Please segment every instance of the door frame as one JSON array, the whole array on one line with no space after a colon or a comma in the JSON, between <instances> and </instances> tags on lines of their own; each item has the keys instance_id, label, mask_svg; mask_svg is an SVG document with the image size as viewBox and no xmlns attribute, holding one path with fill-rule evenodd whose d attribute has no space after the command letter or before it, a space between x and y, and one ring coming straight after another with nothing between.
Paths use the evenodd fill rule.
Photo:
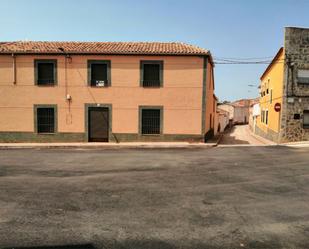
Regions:
<instances>
[{"instance_id":1,"label":"door frame","mask_svg":"<svg viewBox=\"0 0 309 249\"><path fill-rule=\"evenodd\" d=\"M85 103L85 124L85 134L86 142L89 142L89 110L91 107L102 108L108 108L109 116L109 123L108 138L108 142L112 141L114 140L112 134L112 104L96 103Z\"/></svg>"}]
</instances>

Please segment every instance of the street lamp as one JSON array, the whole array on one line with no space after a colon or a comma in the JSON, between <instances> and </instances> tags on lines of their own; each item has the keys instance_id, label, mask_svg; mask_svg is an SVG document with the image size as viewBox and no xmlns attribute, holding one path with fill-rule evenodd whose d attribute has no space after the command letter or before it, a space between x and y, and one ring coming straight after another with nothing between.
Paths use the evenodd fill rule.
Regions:
<instances>
[{"instance_id":1,"label":"street lamp","mask_svg":"<svg viewBox=\"0 0 309 249\"><path fill-rule=\"evenodd\" d=\"M250 84L247 85L250 87L255 87L260 88L260 85Z\"/></svg>"}]
</instances>

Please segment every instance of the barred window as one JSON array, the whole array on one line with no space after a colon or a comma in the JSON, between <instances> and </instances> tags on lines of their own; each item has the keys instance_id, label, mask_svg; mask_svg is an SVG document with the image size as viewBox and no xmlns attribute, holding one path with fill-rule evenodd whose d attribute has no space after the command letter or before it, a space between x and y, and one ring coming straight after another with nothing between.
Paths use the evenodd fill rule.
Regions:
<instances>
[{"instance_id":1,"label":"barred window","mask_svg":"<svg viewBox=\"0 0 309 249\"><path fill-rule=\"evenodd\" d=\"M40 133L54 133L55 131L55 112L54 108L37 108L37 132Z\"/></svg>"},{"instance_id":2,"label":"barred window","mask_svg":"<svg viewBox=\"0 0 309 249\"><path fill-rule=\"evenodd\" d=\"M36 80L36 84L39 85L54 85L56 82L56 60L35 60Z\"/></svg>"},{"instance_id":3,"label":"barred window","mask_svg":"<svg viewBox=\"0 0 309 249\"><path fill-rule=\"evenodd\" d=\"M141 70L142 70L141 74L142 86L145 87L159 87L162 85L163 77L163 62L161 61L142 61L141 64Z\"/></svg>"},{"instance_id":4,"label":"barred window","mask_svg":"<svg viewBox=\"0 0 309 249\"><path fill-rule=\"evenodd\" d=\"M161 110L159 109L143 109L142 112L142 121L141 119L142 125L141 123L142 134L160 134L161 132Z\"/></svg>"}]
</instances>

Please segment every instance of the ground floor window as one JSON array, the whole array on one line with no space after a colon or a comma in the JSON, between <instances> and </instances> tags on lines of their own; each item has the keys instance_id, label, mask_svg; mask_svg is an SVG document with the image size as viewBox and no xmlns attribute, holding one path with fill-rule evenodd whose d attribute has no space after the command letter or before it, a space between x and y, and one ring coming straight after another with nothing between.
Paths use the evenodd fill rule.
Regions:
<instances>
[{"instance_id":1,"label":"ground floor window","mask_svg":"<svg viewBox=\"0 0 309 249\"><path fill-rule=\"evenodd\" d=\"M37 133L54 133L55 131L55 108L53 107L37 107L36 110L36 118L37 124L36 122L37 129Z\"/></svg>"},{"instance_id":2,"label":"ground floor window","mask_svg":"<svg viewBox=\"0 0 309 249\"><path fill-rule=\"evenodd\" d=\"M146 108L141 108L140 112L141 118L141 133L144 135L148 135L161 134L162 128L162 108L150 108L144 107Z\"/></svg>"},{"instance_id":3,"label":"ground floor window","mask_svg":"<svg viewBox=\"0 0 309 249\"><path fill-rule=\"evenodd\" d=\"M265 123L267 126L268 122L268 110L266 110L265 113Z\"/></svg>"},{"instance_id":4,"label":"ground floor window","mask_svg":"<svg viewBox=\"0 0 309 249\"><path fill-rule=\"evenodd\" d=\"M262 110L261 113L261 122L267 125L268 123L268 110Z\"/></svg>"},{"instance_id":5,"label":"ground floor window","mask_svg":"<svg viewBox=\"0 0 309 249\"><path fill-rule=\"evenodd\" d=\"M309 110L305 110L303 116L303 128L304 128L308 129L309 127Z\"/></svg>"}]
</instances>

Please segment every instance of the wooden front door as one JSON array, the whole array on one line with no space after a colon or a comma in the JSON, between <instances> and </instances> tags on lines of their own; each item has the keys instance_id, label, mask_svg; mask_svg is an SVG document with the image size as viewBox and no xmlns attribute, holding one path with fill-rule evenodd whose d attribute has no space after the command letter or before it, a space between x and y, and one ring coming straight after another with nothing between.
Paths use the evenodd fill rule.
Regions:
<instances>
[{"instance_id":1,"label":"wooden front door","mask_svg":"<svg viewBox=\"0 0 309 249\"><path fill-rule=\"evenodd\" d=\"M108 142L109 132L109 109L104 107L89 107L88 112L88 133L89 141L92 142Z\"/></svg>"}]
</instances>

